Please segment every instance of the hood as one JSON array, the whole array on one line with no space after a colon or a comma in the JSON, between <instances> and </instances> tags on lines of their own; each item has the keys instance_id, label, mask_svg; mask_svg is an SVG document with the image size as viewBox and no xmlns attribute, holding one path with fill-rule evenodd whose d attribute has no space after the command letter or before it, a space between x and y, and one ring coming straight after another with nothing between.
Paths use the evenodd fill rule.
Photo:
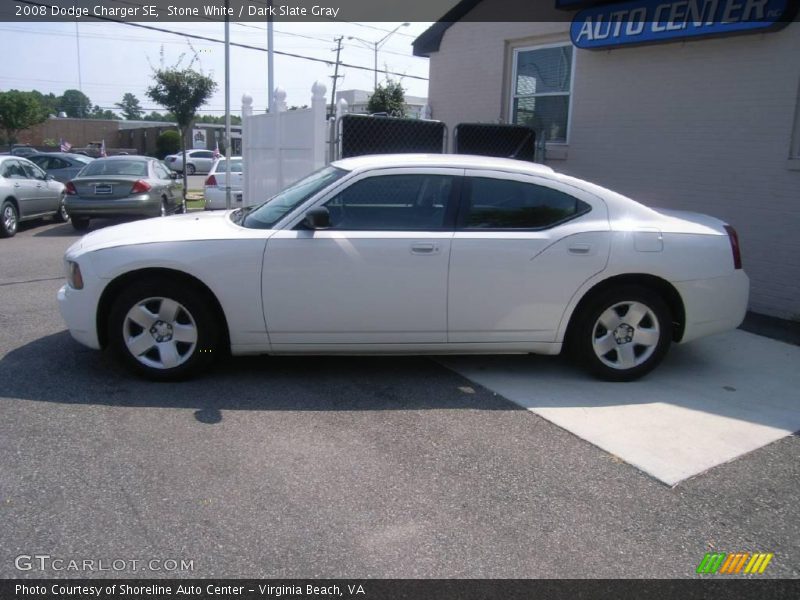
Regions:
<instances>
[{"instance_id":1,"label":"hood","mask_svg":"<svg viewBox=\"0 0 800 600\"><path fill-rule=\"evenodd\" d=\"M159 217L136 221L104 228L85 235L68 250L68 255L78 251L87 252L120 246L166 242L174 242L227 239L235 237L252 237L257 230L244 229L234 224L228 217L231 211L208 211L191 213L166 217ZM262 229L260 237L266 237Z\"/></svg>"}]
</instances>

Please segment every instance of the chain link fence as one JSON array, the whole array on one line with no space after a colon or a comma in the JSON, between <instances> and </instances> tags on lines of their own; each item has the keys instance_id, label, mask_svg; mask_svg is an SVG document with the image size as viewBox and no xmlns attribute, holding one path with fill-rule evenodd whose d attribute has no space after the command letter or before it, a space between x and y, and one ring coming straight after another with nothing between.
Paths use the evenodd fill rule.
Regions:
<instances>
[{"instance_id":1,"label":"chain link fence","mask_svg":"<svg viewBox=\"0 0 800 600\"><path fill-rule=\"evenodd\" d=\"M466 154L510 158L528 161L534 161L536 157L536 135L534 129L523 125L476 123L460 123L454 128L453 141L453 152L459 154Z\"/></svg>"},{"instance_id":2,"label":"chain link fence","mask_svg":"<svg viewBox=\"0 0 800 600\"><path fill-rule=\"evenodd\" d=\"M413 153L429 153L440 154L446 152L447 130L445 123L437 121L354 114L345 114L338 119L336 125L336 140L338 140L336 158L344 158L372 154Z\"/></svg>"}]
</instances>

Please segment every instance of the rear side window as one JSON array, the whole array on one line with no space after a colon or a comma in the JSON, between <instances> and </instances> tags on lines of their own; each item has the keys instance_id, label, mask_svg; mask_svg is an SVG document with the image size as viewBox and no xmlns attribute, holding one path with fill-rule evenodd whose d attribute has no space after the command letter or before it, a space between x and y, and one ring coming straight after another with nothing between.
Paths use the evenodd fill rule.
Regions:
<instances>
[{"instance_id":1,"label":"rear side window","mask_svg":"<svg viewBox=\"0 0 800 600\"><path fill-rule=\"evenodd\" d=\"M99 159L91 163L81 171L81 176L127 175L144 177L148 175L147 162L143 161L123 160L118 159L108 160Z\"/></svg>"},{"instance_id":2,"label":"rear side window","mask_svg":"<svg viewBox=\"0 0 800 600\"><path fill-rule=\"evenodd\" d=\"M568 194L543 186L518 181L476 177L469 179L467 208L466 213L462 218L462 227L468 229L504 229L519 230L548 228L588 212L591 208L588 204Z\"/></svg>"}]
</instances>

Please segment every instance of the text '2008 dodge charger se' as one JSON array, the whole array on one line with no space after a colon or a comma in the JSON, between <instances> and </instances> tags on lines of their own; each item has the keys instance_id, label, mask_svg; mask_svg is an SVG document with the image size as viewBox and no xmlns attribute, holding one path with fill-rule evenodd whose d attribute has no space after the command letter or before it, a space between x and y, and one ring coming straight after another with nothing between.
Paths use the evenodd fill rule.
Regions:
<instances>
[{"instance_id":1,"label":"text '2008 dodge charger se'","mask_svg":"<svg viewBox=\"0 0 800 600\"><path fill-rule=\"evenodd\" d=\"M505 159L450 155L385 155L343 159L302 179L259 206L218 213L192 214L114 226L85 236L66 251L67 284L59 291L60 310L74 338L93 349L111 347L135 371L155 379L183 378L203 368L219 354L446 353L559 353L566 345L592 373L609 380L635 380L655 367L672 344L735 328L743 321L750 284L741 266L737 235L729 225L705 215L654 210L599 186L554 172L545 166Z\"/></svg>"}]
</instances>

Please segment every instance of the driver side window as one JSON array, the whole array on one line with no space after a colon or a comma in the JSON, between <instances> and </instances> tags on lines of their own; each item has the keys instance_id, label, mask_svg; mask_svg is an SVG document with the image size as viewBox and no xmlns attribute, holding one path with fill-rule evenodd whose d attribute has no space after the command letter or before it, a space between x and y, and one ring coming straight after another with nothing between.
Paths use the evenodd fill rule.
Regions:
<instances>
[{"instance_id":1,"label":"driver side window","mask_svg":"<svg viewBox=\"0 0 800 600\"><path fill-rule=\"evenodd\" d=\"M443 229L453 186L453 177L446 175L422 174L404 174L375 176L360 180L339 193L325 204L330 214L332 230L365 231L434 231Z\"/></svg>"}]
</instances>

